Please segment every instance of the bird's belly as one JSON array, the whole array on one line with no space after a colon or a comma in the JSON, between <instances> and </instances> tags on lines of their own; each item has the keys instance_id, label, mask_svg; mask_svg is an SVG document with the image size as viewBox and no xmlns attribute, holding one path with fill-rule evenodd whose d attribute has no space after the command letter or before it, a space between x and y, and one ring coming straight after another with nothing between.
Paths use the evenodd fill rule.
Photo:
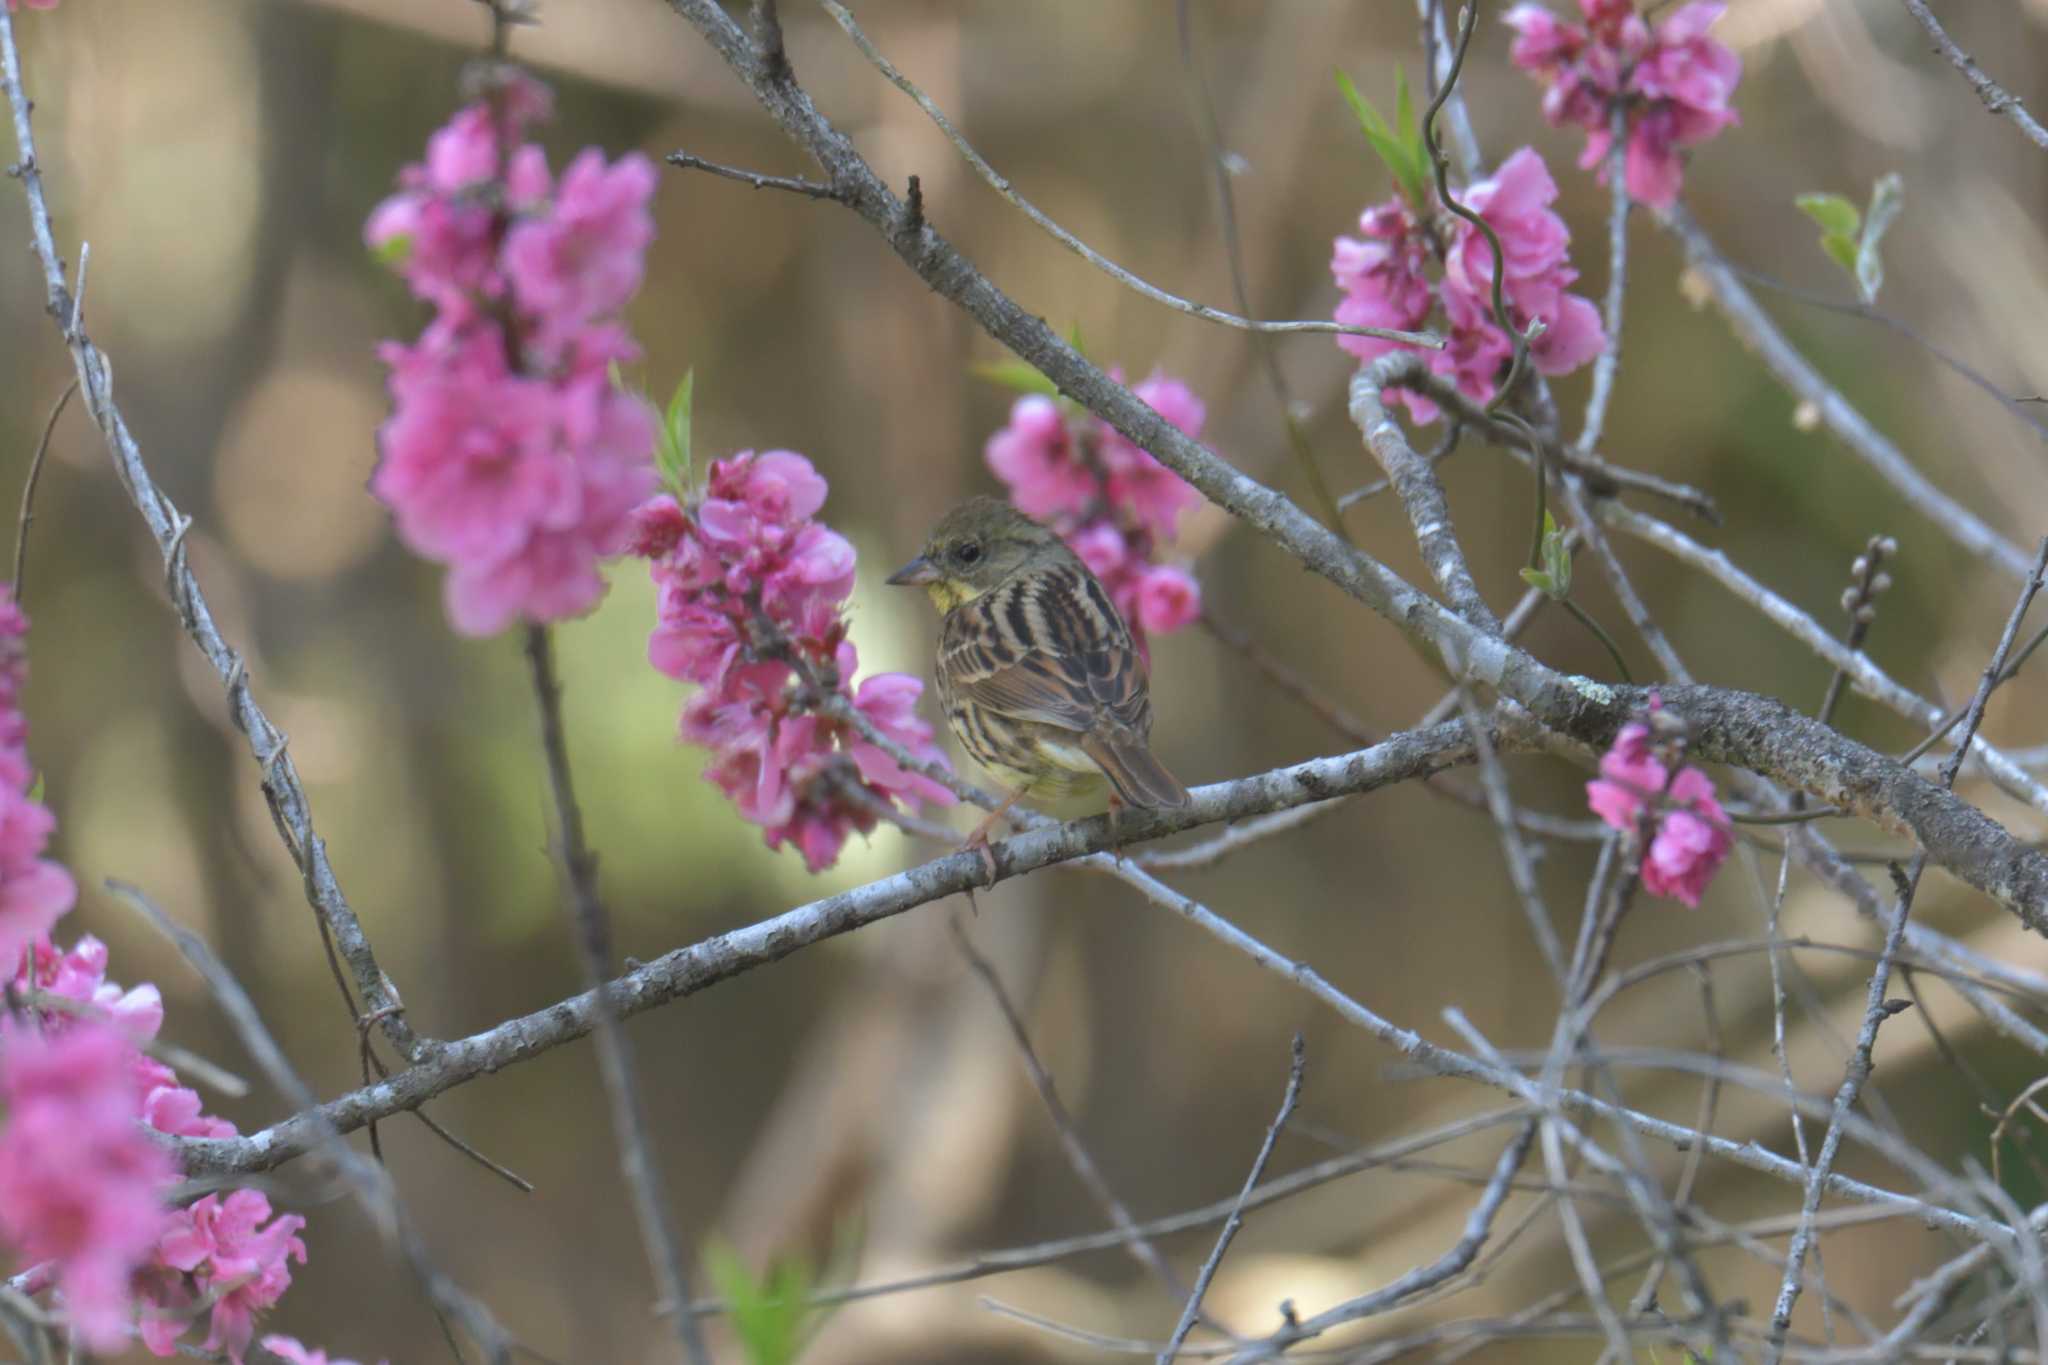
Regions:
<instances>
[{"instance_id":1,"label":"bird's belly","mask_svg":"<svg viewBox=\"0 0 2048 1365\"><path fill-rule=\"evenodd\" d=\"M990 716L976 707L949 708L948 718L956 738L968 755L1011 791L1030 801L1056 800L1091 793L1105 785L1106 777L1080 746L1072 732L1045 725Z\"/></svg>"}]
</instances>

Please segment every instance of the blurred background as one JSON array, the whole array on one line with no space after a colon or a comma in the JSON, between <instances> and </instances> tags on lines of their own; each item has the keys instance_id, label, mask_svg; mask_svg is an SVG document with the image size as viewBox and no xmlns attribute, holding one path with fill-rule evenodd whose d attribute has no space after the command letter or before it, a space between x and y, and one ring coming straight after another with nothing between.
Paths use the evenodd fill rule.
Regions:
<instances>
[{"instance_id":1,"label":"blurred background","mask_svg":"<svg viewBox=\"0 0 2048 1365\"><path fill-rule=\"evenodd\" d=\"M437 570L403 553L365 485L385 404L375 342L416 333L420 311L361 247L361 221L454 107L487 14L465 0L79 0L16 20L61 242L92 244L87 320L160 485L194 517L193 565L298 762L342 882L425 1034L455 1038L570 994L577 976L546 843L544 774L517 639L459 640L442 623ZM632 1022L679 1230L690 1243L723 1238L750 1264L797 1253L868 1280L1106 1225L1068 1166L992 1002L948 939L952 901L829 942ZM101 889L109 875L135 881L216 945L322 1094L360 1083L355 1040L221 692L166 607L157 557L77 403L53 437L29 560L32 746L84 897L65 929L108 939L117 979L162 984L172 1038L238 1065L242 1055L195 981ZM979 453L1012 397L967 371L1000 353L844 209L667 169L646 286L630 312L656 393L696 367L698 450L800 449L834 482L825 516L862 551L854 630L865 667L929 673L930 611L878 584L947 505L994 486ZM1052 870L985 893L965 929L998 969L1106 1178L1141 1219L1230 1196L1283 1091L1291 1035L1306 1036L1309 1082L1271 1174L1492 1106L1492 1093L1389 1073L1392 1057L1289 987L1113 882ZM1851 294L1792 197L1905 179L1882 306L2019 396L2047 385L2048 158L1983 108L1895 3L1735 0L1716 32L1745 59L1740 125L1693 159L1685 197L1731 259L1838 300ZM1879 531L1903 547L1869 649L1899 681L1949 703L1968 696L2011 603L2012 583L1964 556L1801 413L1714 313L1687 300L1678 248L1639 212L1610 458L1707 488L1728 525L1688 527L1834 628L1851 557ZM1188 297L1230 307L1228 260L1171 4L889 2L859 6L870 35L1032 200L1111 258ZM1546 1043L1555 1004L1482 813L1411 787L1374 795L1176 884L1390 1018L1438 1038L1453 1006L1504 1047ZM404 1118L382 1125L383 1147L442 1265L540 1353L570 1362L668 1359L586 1043L561 1049L438 1099L430 1112L539 1187L523 1196ZM644 663L652 589L625 563L599 612L560 631L572 749L622 953L644 958L911 864L930 850L884 830L818 878L760 845L673 737L683 691ZM1390 188L1336 91L1333 64L1387 108L1397 64L1418 69L1412 6L1195 0L1193 33L1229 151L1253 310L1261 317L1328 317L1330 240ZM1304 497L1251 339L1160 309L1087 269L988 191L820 11L786 4L797 74L892 184L920 175L931 220L1018 299L1134 378L1164 367L1206 397L1214 449ZM653 0L548 0L512 49L558 91L548 149L675 150L784 175L812 171L683 22ZM1830 378L1947 490L2026 545L2048 524L2041 439L1893 330L1766 293L1766 305ZM1217 1317L1258 1332L1383 1283L1452 1244L1473 1196L1454 1170L1377 1169L1253 1216L1210 1295ZM1114 1250L1032 1271L849 1306L829 1321L806 1362L1055 1362L1107 1356L989 1313L979 1295L1109 1335L1165 1336L1178 1304ZM1187 533L1211 607L1377 733L1413 723L1441 686L1396 633L1250 534L1202 516ZM1236 653L1196 628L1155 644L1156 749L1192 784L1347 747ZM272 1325L360 1360L449 1358L419 1290L352 1203L308 1207L310 1257ZM1704 679L1817 705L1828 671L1712 584L1627 541L1619 548L1671 637ZM0 191L0 498L13 499L70 362L43 312L18 191ZM1468 98L1489 162L1532 141L1560 180L1586 294L1605 289L1604 193L1573 167L1581 137L1545 128L1491 5L1468 68ZM1979 1097L1911 1018L1883 1031L1875 1086L1912 1138L1949 1166L1989 1156ZM1502 610L1519 595L1528 477L1472 441L1443 471L1479 583ZM1618 961L1759 932L1770 859L1732 861L1700 912L1646 900L1624 927ZM1341 408L1348 359L1315 335L1275 343L1321 467L1341 490L1378 475ZM2048 0L1944 6L1957 37L2013 92L2048 109ZM1949 1247L1915 1223L1827 1238L1831 1290L1875 1311ZM1831 1091L1864 991L1859 964L1810 955L1791 1056L1804 1085ZM1571 1280L1548 1215L1476 1290L1370 1324L1373 1333L1519 1306ZM2007 962L2048 969L2048 953L1986 902L1932 876L1915 912ZM1712 969L1729 1056L1769 1067L1768 972L1751 956ZM2038 1067L1930 982L1926 1012L1998 1095L2016 1094ZM1603 1037L1699 1047L1699 994L1683 982L1622 996ZM1708 1164L1697 1197L1725 1221L1797 1209L1791 1188ZM1375 498L1350 514L1358 540L1418 583L1428 581L1397 505ZM2012 746L2042 742L2048 676L2036 668L1993 706L1985 733ZM1868 946L1876 931L1795 874L1788 930ZM1516 793L1537 810L1583 815L1583 773L1553 759L1517 759ZM1576 624L1547 613L1524 639L1551 664L1606 677L1612 665ZM1592 854L1556 843L1541 870L1562 933L1573 930ZM1777 1272L1721 1249L1702 1255L1720 1296L1768 1304ZM1718 1130L1790 1151L1782 1110L1730 1094ZM1634 1104L1689 1120L1698 1084L1652 1073L1627 1077ZM1894 751L1919 733L1854 696L1837 723ZM1588 562L1578 597L1616 632L1640 676L1651 664ZM1586 1343L1519 1342L1482 1359L1585 1360ZM1589 1202L1595 1240L1618 1252L1642 1234ZM1434 1154L1462 1170L1492 1162L1492 1132ZM222 1109L249 1130L282 1112L262 1090ZM1188 1275L1212 1242L1208 1228L1161 1243ZM1574 431L1589 370L1555 385ZM1875 829L1838 827L1851 850L1895 849ZM2022 1205L2041 1198L2023 1161L2004 1175ZM1972 787L2015 830L2041 825Z\"/></svg>"}]
</instances>

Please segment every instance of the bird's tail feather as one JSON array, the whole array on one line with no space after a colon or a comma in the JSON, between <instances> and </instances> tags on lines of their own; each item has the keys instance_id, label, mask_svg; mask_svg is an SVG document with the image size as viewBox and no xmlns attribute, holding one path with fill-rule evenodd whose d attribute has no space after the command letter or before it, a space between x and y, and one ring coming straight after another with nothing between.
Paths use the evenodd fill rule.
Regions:
<instances>
[{"instance_id":1,"label":"bird's tail feather","mask_svg":"<svg viewBox=\"0 0 2048 1365\"><path fill-rule=\"evenodd\" d=\"M1092 731L1082 738L1081 747L1107 776L1119 798L1129 805L1146 809L1177 808L1188 803L1188 792L1151 752L1143 740L1134 735L1106 735Z\"/></svg>"}]
</instances>

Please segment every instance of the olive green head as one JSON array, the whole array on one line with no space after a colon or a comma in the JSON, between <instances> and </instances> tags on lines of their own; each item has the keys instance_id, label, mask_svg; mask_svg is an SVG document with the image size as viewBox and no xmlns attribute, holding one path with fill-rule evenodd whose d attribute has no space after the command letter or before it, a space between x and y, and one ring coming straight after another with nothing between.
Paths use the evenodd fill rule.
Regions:
<instances>
[{"instance_id":1,"label":"olive green head","mask_svg":"<svg viewBox=\"0 0 2048 1365\"><path fill-rule=\"evenodd\" d=\"M1003 500L987 496L973 498L950 511L931 530L922 553L886 579L889 584L924 586L941 611L948 611L985 593L1018 573L1067 559L1072 554L1054 532L1025 516Z\"/></svg>"}]
</instances>

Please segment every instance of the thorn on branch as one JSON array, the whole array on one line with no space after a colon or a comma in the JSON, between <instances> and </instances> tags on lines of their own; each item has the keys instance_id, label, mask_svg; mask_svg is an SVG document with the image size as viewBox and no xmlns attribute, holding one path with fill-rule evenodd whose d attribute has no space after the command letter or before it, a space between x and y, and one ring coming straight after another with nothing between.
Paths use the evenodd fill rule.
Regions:
<instances>
[{"instance_id":1,"label":"thorn on branch","mask_svg":"<svg viewBox=\"0 0 2048 1365\"><path fill-rule=\"evenodd\" d=\"M927 226L920 177L914 174L909 177L907 194L899 230L906 237L921 236Z\"/></svg>"}]
</instances>

